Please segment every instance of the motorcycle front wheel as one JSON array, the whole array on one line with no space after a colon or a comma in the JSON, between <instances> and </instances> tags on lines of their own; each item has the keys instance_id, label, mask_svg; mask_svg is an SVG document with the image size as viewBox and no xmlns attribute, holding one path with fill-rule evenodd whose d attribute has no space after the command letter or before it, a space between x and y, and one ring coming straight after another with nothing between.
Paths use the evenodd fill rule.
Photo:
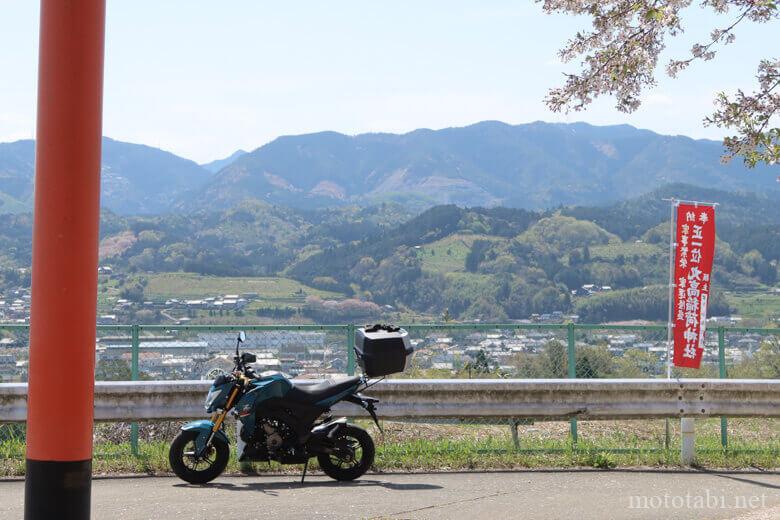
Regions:
<instances>
[{"instance_id":1,"label":"motorcycle front wheel","mask_svg":"<svg viewBox=\"0 0 780 520\"><path fill-rule=\"evenodd\" d=\"M375 453L375 448L372 438L364 429L351 425L346 425L335 439L335 449L330 453L322 453L317 456L320 468L330 477L339 481L350 481L358 478L364 474L373 464Z\"/></svg>"},{"instance_id":2,"label":"motorcycle front wheel","mask_svg":"<svg viewBox=\"0 0 780 520\"><path fill-rule=\"evenodd\" d=\"M217 438L213 439L212 445L208 449L204 456L199 458L195 456L196 451L195 442L198 432L193 430L182 430L172 442L169 452L169 463L175 474L184 481L194 484L204 484L218 477L224 470L228 464L230 453L229 446L223 441Z\"/></svg>"}]
</instances>

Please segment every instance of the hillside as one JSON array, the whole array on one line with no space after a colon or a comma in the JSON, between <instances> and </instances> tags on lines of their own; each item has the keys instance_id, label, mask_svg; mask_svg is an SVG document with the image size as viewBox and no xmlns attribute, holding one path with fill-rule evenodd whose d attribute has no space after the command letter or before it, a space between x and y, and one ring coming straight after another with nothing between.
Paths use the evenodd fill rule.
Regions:
<instances>
[{"instance_id":1,"label":"hillside","mask_svg":"<svg viewBox=\"0 0 780 520\"><path fill-rule=\"evenodd\" d=\"M249 199L228 210L179 215L122 217L104 210L101 223L101 264L113 267L114 275L109 295L181 294L189 281L196 280L199 294L206 283L214 293L223 285L236 288L236 284L283 283L285 287L302 287L309 296L337 294L354 302L327 318L338 321L361 317L347 314L363 304L389 306L408 316L436 317L447 311L452 318L491 320L527 318L534 313L575 312L585 321L624 319L664 319L668 259L668 210L647 211L659 194L655 193L606 208L582 207L540 212L508 208L463 208L453 205L436 206L414 217L400 205L386 204L365 208L353 206L305 211ZM710 192L711 200L723 201L718 214L718 241L715 260L713 314L729 313L729 302L747 307L758 298L780 298L771 291L778 281L778 226L773 208L758 207L752 212L738 205L754 202L755 196ZM0 291L29 281L31 219L29 214L0 215ZM277 309L279 319L294 313L278 301L265 307ZM611 288L594 296L583 287L592 284ZM687 187L678 186L672 191L682 194ZM778 318L768 310L765 320ZM627 232L622 221L633 222Z\"/></svg>"},{"instance_id":2,"label":"hillside","mask_svg":"<svg viewBox=\"0 0 780 520\"><path fill-rule=\"evenodd\" d=\"M469 206L501 206L537 209L573 205L599 205L637 196L673 182L732 191L777 192L776 168L764 167L748 170L738 163L720 164L721 144L715 141L695 140L681 136L666 136L624 125L599 127L582 123L566 124L535 123L515 126L489 120L466 127L435 130L420 129L406 134L367 134L351 136L330 132L282 137L235 160L203 187L193 201L182 201L183 208L227 207L246 197L299 207L317 207L350 203L368 204L376 201L395 200L424 207L437 204L455 204Z\"/></svg>"},{"instance_id":3,"label":"hillside","mask_svg":"<svg viewBox=\"0 0 780 520\"><path fill-rule=\"evenodd\" d=\"M174 202L187 197L187 193L203 185L211 175L209 171L186 159L153 147L117 141L103 137L103 145L101 192L101 203L103 207L119 214L156 214L168 212L173 208ZM34 142L29 140L0 144L0 213L16 213L31 210L32 204L34 169Z\"/></svg>"},{"instance_id":4,"label":"hillside","mask_svg":"<svg viewBox=\"0 0 780 520\"><path fill-rule=\"evenodd\" d=\"M286 273L312 286L356 293L379 303L409 306L419 311L440 312L447 309L452 316L467 319L515 319L554 310L573 311L590 321L639 318L661 320L665 311L665 291L661 289L668 276L668 203L661 202L657 211L647 211L650 201L657 200L658 192L606 208L573 208L549 212L532 212L502 208L485 209L450 206L435 207L383 235L324 249L294 264ZM721 290L763 292L777 281L778 252L775 240L766 240L765 227L776 217L774 208L757 209L751 214L748 204L756 202L755 196L709 191L710 200L722 201L718 219L719 237L714 278L718 292L711 307L714 314L730 312ZM594 299L582 298L581 287L590 284L610 287L610 291ZM693 193L691 186L666 187L661 192ZM631 232L624 231L624 221L632 222ZM772 224L776 235L780 226Z\"/></svg>"},{"instance_id":5,"label":"hillside","mask_svg":"<svg viewBox=\"0 0 780 520\"><path fill-rule=\"evenodd\" d=\"M738 249L746 251L754 247L766 258L780 258L780 192L768 191L759 194L746 192L731 193L721 190L677 183L665 186L639 197L600 207L583 206L562 208L562 214L593 222L625 240L639 239L652 230L651 240L668 244L669 198L718 202L717 213L718 217L717 230L718 236ZM655 229L659 222L668 223L659 229Z\"/></svg>"},{"instance_id":6,"label":"hillside","mask_svg":"<svg viewBox=\"0 0 780 520\"><path fill-rule=\"evenodd\" d=\"M23 140L9 143L0 143L0 213L17 213L31 209L32 189L32 180L34 169L34 142L30 140Z\"/></svg>"},{"instance_id":7,"label":"hillside","mask_svg":"<svg viewBox=\"0 0 780 520\"><path fill-rule=\"evenodd\" d=\"M678 182L664 186L638 197L599 207L585 206L575 206L562 209L563 214L593 221L625 239L639 236L660 221L669 220L670 198L708 202L718 203L717 213L722 224L718 226L719 230L749 223L754 224L780 225L780 191L767 190L761 193L754 193L743 191L730 192L725 190L695 186Z\"/></svg>"}]
</instances>

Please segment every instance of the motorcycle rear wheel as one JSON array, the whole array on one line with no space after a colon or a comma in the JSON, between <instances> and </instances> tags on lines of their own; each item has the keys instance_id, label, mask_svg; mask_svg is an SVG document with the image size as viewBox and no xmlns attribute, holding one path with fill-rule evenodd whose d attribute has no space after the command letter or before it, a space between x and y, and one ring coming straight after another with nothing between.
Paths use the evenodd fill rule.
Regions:
<instances>
[{"instance_id":1,"label":"motorcycle rear wheel","mask_svg":"<svg viewBox=\"0 0 780 520\"><path fill-rule=\"evenodd\" d=\"M195 442L198 432L193 430L182 430L172 442L169 452L169 462L174 473L184 481L194 484L204 484L210 482L221 474L228 464L230 453L229 446L223 441L217 438L213 439L212 444L204 457L199 460L195 455Z\"/></svg>"},{"instance_id":2,"label":"motorcycle rear wheel","mask_svg":"<svg viewBox=\"0 0 780 520\"><path fill-rule=\"evenodd\" d=\"M366 430L352 425L347 425L334 440L338 448L332 453L322 453L317 456L320 468L330 477L339 481L349 481L357 479L365 473L373 464L375 453L374 441Z\"/></svg>"}]
</instances>

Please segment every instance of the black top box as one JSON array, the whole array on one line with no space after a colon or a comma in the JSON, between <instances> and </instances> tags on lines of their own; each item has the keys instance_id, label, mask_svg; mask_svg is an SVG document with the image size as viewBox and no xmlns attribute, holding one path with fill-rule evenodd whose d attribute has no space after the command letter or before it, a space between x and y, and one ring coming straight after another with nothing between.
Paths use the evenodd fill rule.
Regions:
<instances>
[{"instance_id":1,"label":"black top box","mask_svg":"<svg viewBox=\"0 0 780 520\"><path fill-rule=\"evenodd\" d=\"M355 349L357 360L365 375L369 377L379 377L404 371L408 357L412 354L413 350L406 330L398 327L378 324L357 329L355 337Z\"/></svg>"}]
</instances>

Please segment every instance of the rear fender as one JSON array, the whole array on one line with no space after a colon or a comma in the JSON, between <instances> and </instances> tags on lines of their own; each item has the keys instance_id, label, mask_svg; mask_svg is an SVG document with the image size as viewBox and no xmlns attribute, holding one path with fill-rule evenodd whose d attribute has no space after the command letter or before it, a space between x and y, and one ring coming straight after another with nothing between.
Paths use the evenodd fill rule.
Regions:
<instances>
[{"instance_id":1,"label":"rear fender","mask_svg":"<svg viewBox=\"0 0 780 520\"><path fill-rule=\"evenodd\" d=\"M197 453L202 453L205 449L214 427L214 422L207 420L198 420L187 423L181 427L181 431L197 431L198 435L195 440L195 444ZM212 442L218 440L229 446L229 441L223 430L221 428L215 432Z\"/></svg>"},{"instance_id":2,"label":"rear fender","mask_svg":"<svg viewBox=\"0 0 780 520\"><path fill-rule=\"evenodd\" d=\"M381 426L380 426L376 412L376 408L375 404L379 402L379 400L370 396L366 396L358 392L344 398L345 401L359 405L367 411L373 420L380 432L384 434Z\"/></svg>"},{"instance_id":3,"label":"rear fender","mask_svg":"<svg viewBox=\"0 0 780 520\"><path fill-rule=\"evenodd\" d=\"M332 440L347 424L347 419L343 416L342 418L336 419L320 425L312 429L311 433L313 437L327 437Z\"/></svg>"}]
</instances>

